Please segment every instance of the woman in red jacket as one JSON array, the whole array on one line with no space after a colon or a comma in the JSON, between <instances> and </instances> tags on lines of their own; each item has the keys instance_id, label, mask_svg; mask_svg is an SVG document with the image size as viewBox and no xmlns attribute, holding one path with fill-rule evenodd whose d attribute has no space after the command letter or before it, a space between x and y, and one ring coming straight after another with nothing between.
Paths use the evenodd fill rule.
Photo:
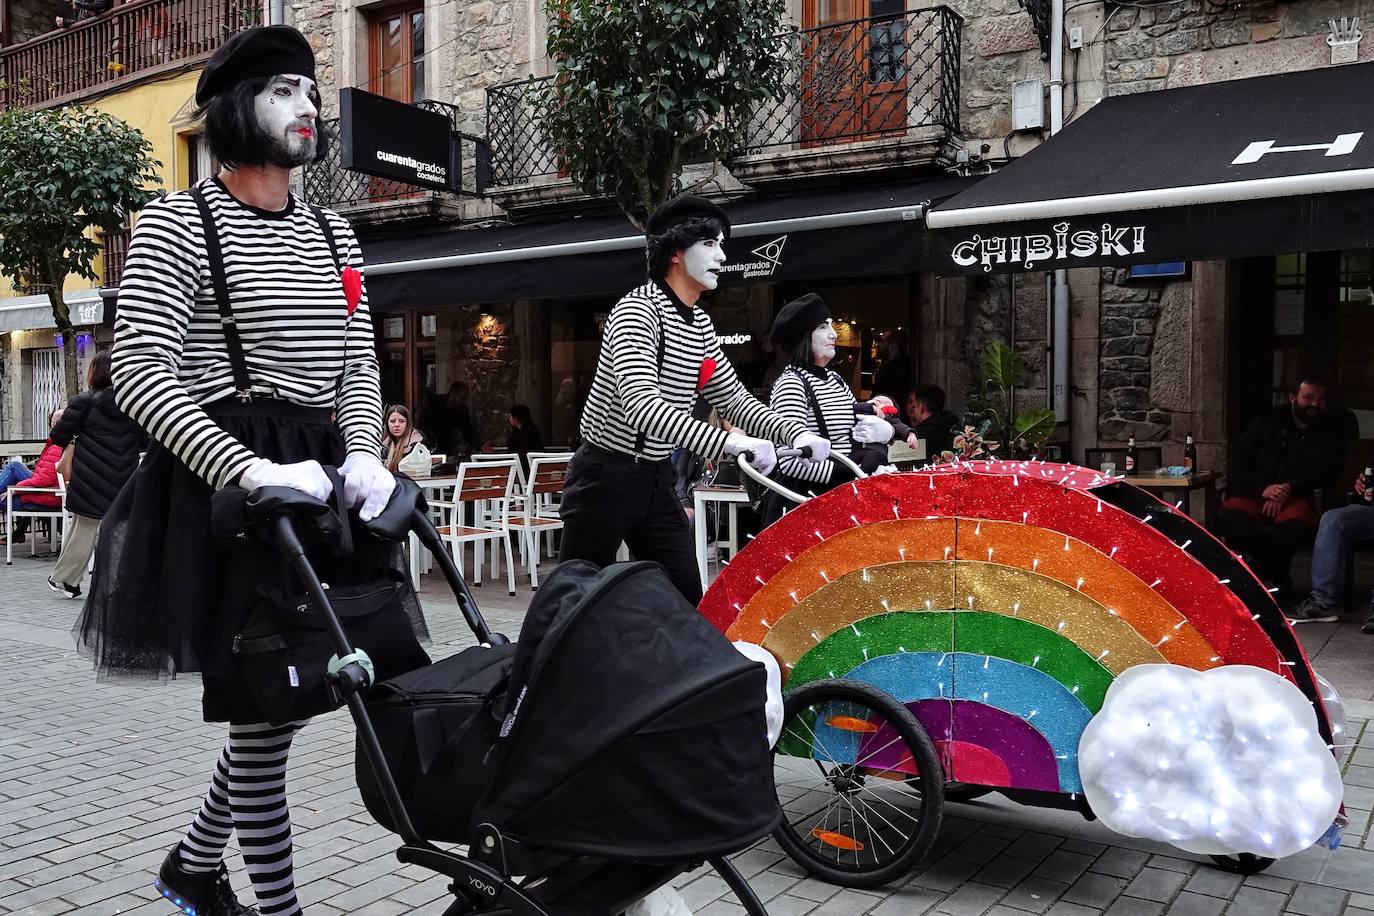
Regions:
<instances>
[{"instance_id":1,"label":"woman in red jacket","mask_svg":"<svg viewBox=\"0 0 1374 916\"><path fill-rule=\"evenodd\" d=\"M31 474L21 462L11 462L0 474L0 511L4 510L10 485L17 488L54 488L58 486L56 466L64 450L48 438ZM34 493L30 494L18 494L17 509L40 508L61 508L61 497L54 493ZM23 542L30 522L28 517L16 519L14 535L16 544ZM50 428L55 425L63 413L60 408L50 416ZM4 543L4 536L0 536L0 544Z\"/></svg>"}]
</instances>

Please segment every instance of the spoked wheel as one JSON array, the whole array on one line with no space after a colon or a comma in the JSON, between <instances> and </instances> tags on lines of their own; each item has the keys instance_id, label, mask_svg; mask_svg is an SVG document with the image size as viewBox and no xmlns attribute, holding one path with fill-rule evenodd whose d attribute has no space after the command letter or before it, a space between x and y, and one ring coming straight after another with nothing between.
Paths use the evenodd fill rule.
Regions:
<instances>
[{"instance_id":1,"label":"spoked wheel","mask_svg":"<svg viewBox=\"0 0 1374 916\"><path fill-rule=\"evenodd\" d=\"M943 812L944 775L934 745L911 711L882 691L855 681L839 679L811 682L790 693L785 701L785 719L774 759L775 786L785 816L774 836L787 853L811 874L829 882L854 888L881 885L911 871L935 844Z\"/></svg>"},{"instance_id":2,"label":"spoked wheel","mask_svg":"<svg viewBox=\"0 0 1374 916\"><path fill-rule=\"evenodd\" d=\"M1234 855L1215 855L1209 856L1219 868L1227 871L1244 875L1253 875L1262 872L1275 862L1275 859L1244 853L1239 853Z\"/></svg>"}]
</instances>

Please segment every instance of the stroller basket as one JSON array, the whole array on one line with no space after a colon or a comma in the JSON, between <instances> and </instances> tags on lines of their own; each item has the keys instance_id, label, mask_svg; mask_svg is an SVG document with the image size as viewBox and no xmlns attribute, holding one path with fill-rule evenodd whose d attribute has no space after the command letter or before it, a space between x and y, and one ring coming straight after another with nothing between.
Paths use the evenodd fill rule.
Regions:
<instances>
[{"instance_id":1,"label":"stroller basket","mask_svg":"<svg viewBox=\"0 0 1374 916\"><path fill-rule=\"evenodd\" d=\"M412 529L432 552L480 645L369 688L367 671L356 659L295 531L294 518L319 517L319 502L291 491L256 491L248 500L249 520L263 523L326 620L343 665L329 676L357 725L357 779L366 805L377 821L402 837L398 858L452 877L455 900L444 916L505 912L528 916L614 916L682 873L709 861L753 916L767 913L726 856L769 834L780 818L765 733L765 669L741 655L683 599L656 564L627 564L601 571L586 563L564 564L551 575L529 608L518 646L490 631L428 517L416 484L398 477L396 493L383 515L366 526L374 535L398 542ZM470 854L438 848L436 842L469 843Z\"/></svg>"}]
</instances>

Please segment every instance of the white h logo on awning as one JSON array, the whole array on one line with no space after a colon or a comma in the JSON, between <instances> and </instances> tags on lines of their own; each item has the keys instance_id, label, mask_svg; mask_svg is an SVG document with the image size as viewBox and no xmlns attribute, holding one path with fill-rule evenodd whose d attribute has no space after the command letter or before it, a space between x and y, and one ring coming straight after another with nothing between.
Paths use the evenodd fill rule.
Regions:
<instances>
[{"instance_id":1,"label":"white h logo on awning","mask_svg":"<svg viewBox=\"0 0 1374 916\"><path fill-rule=\"evenodd\" d=\"M1363 132L1340 134L1332 143L1286 146L1275 146L1275 140L1256 141L1249 144L1242 153L1233 160L1232 164L1250 164L1258 162L1265 154L1325 150L1325 157L1347 155L1351 153L1363 136Z\"/></svg>"}]
</instances>

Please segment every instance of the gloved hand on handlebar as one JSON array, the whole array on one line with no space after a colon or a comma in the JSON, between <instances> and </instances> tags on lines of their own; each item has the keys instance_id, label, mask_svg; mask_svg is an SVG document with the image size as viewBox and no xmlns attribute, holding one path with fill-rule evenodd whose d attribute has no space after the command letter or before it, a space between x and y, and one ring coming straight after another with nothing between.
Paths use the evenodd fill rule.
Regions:
<instances>
[{"instance_id":1,"label":"gloved hand on handlebar","mask_svg":"<svg viewBox=\"0 0 1374 916\"><path fill-rule=\"evenodd\" d=\"M239 485L246 490L255 490L261 487L272 486L293 488L322 501L326 501L334 489L319 462L312 460L282 465L260 457L240 475Z\"/></svg>"},{"instance_id":2,"label":"gloved hand on handlebar","mask_svg":"<svg viewBox=\"0 0 1374 916\"><path fill-rule=\"evenodd\" d=\"M385 509L395 487L395 477L376 456L360 453L350 453L339 468L344 484L344 498L348 508L359 508L359 517L364 522L373 520Z\"/></svg>"},{"instance_id":3,"label":"gloved hand on handlebar","mask_svg":"<svg viewBox=\"0 0 1374 916\"><path fill-rule=\"evenodd\" d=\"M805 462L814 464L828 460L832 447L828 439L809 433L804 433L793 442L793 447L799 449L809 448L811 453L809 458L802 458Z\"/></svg>"},{"instance_id":4,"label":"gloved hand on handlebar","mask_svg":"<svg viewBox=\"0 0 1374 916\"><path fill-rule=\"evenodd\" d=\"M766 476L771 473L777 462L775 445L769 440L750 437L738 432L732 432L727 435L725 446L726 454L733 456L749 452L748 463L761 474Z\"/></svg>"}]
</instances>

